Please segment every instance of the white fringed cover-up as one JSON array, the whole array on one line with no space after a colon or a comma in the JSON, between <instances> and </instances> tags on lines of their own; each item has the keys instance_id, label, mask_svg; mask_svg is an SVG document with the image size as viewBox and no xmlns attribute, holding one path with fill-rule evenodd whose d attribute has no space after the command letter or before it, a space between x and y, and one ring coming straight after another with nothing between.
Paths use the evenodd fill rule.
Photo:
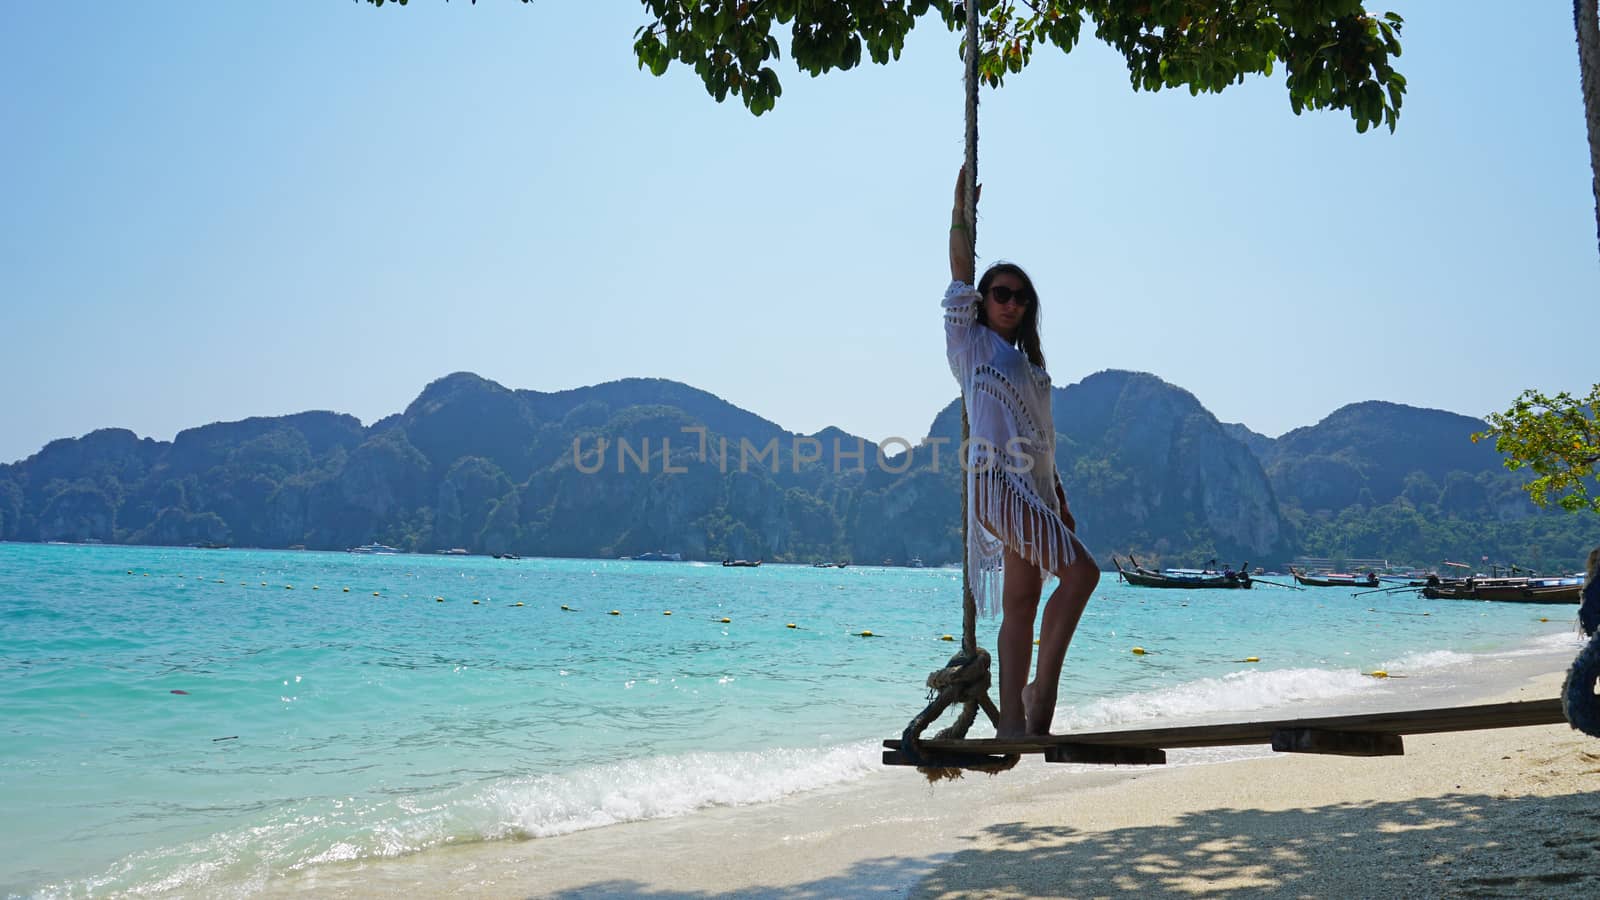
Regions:
<instances>
[{"instance_id":1,"label":"white fringed cover-up","mask_svg":"<svg viewBox=\"0 0 1600 900\"><path fill-rule=\"evenodd\" d=\"M956 281L947 289L943 301L948 359L966 405L970 436L963 460L968 494L966 555L969 575L978 610L991 615L999 611L1003 577L1004 549L1009 546L1038 568L1045 579L1075 560L1074 536L1062 518L1058 498L1050 376L992 330L976 321L980 296L973 286ZM981 509L999 533L995 533L978 517Z\"/></svg>"}]
</instances>

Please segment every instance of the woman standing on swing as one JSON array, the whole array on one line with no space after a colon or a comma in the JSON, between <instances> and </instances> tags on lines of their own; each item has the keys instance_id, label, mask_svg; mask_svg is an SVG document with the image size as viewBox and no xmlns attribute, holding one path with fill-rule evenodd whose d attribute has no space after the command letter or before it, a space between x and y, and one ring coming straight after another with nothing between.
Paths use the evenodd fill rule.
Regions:
<instances>
[{"instance_id":1,"label":"woman standing on swing","mask_svg":"<svg viewBox=\"0 0 1600 900\"><path fill-rule=\"evenodd\" d=\"M948 249L952 281L943 301L949 363L962 390L971 436L963 463L968 492L967 567L978 609L994 612L997 597L1003 616L998 638L1000 737L1049 734L1064 657L1087 601L1099 581L1098 566L1078 538L1054 462L1055 436L1050 399L1051 383L1039 344L1039 299L1027 274L1015 264L1000 262L989 267L974 288L975 266L966 214L964 169L957 182ZM1045 580L1052 575L1060 579L1045 605L1039 641L1039 659L1035 681L1026 684L1033 644L1033 629Z\"/></svg>"}]
</instances>

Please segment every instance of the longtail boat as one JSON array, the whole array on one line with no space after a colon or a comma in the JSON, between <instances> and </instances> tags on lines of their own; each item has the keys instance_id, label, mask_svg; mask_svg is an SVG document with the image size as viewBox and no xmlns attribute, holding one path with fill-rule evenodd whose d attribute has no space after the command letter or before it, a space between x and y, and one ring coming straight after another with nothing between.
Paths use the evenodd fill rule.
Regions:
<instances>
[{"instance_id":1,"label":"longtail boat","mask_svg":"<svg viewBox=\"0 0 1600 900\"><path fill-rule=\"evenodd\" d=\"M1317 575L1302 574L1298 569L1291 567L1291 574L1300 585L1314 587L1360 587L1375 588L1380 586L1379 577L1374 573L1369 573L1365 576L1341 573L1324 573Z\"/></svg>"},{"instance_id":2,"label":"longtail boat","mask_svg":"<svg viewBox=\"0 0 1600 900\"><path fill-rule=\"evenodd\" d=\"M1113 562L1122 578L1132 585L1151 587L1203 589L1249 589L1253 584L1247 570L1222 572L1169 570L1163 571L1150 570L1141 566L1130 556L1130 568L1125 568L1113 554Z\"/></svg>"},{"instance_id":3,"label":"longtail boat","mask_svg":"<svg viewBox=\"0 0 1600 900\"><path fill-rule=\"evenodd\" d=\"M1420 592L1423 597L1429 599L1475 599L1473 585L1467 580L1452 580L1440 580L1436 583L1424 586Z\"/></svg>"},{"instance_id":4,"label":"longtail boat","mask_svg":"<svg viewBox=\"0 0 1600 900\"><path fill-rule=\"evenodd\" d=\"M1578 578L1482 578L1470 577L1466 579L1435 580L1422 590L1422 595L1429 599L1467 599L1488 601L1561 604L1581 602L1582 580Z\"/></svg>"},{"instance_id":5,"label":"longtail boat","mask_svg":"<svg viewBox=\"0 0 1600 900\"><path fill-rule=\"evenodd\" d=\"M1580 601L1582 586L1578 585L1558 585L1480 588L1475 591L1477 599L1510 602L1566 604L1575 604Z\"/></svg>"}]
</instances>

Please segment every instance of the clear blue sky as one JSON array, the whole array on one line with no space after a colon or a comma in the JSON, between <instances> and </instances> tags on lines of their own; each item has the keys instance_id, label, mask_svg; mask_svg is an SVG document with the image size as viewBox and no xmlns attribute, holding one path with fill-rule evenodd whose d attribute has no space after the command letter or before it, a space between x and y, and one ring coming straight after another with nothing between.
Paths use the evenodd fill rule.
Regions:
<instances>
[{"instance_id":1,"label":"clear blue sky","mask_svg":"<svg viewBox=\"0 0 1600 900\"><path fill-rule=\"evenodd\" d=\"M406 8L353 3L3 4L0 24L0 461L22 458L52 439L115 425L158 438L214 420L332 408L370 421L401 409L432 378L467 369L515 388L558 390L635 375L680 379L800 432L832 424L869 438L918 437L956 390L943 358L939 311L951 185L961 158L961 85L955 38L930 18L917 28L900 63L809 79L782 60L783 98L759 120L733 102L717 105L682 66L657 79L635 69L630 42L644 15L638 3L415 3ZM1292 115L1279 75L1210 95L1132 93L1119 58L1091 39L1067 57L1052 49L983 104L981 255L1027 265L1043 293L1045 351L1058 386L1109 367L1149 371L1192 391L1218 416L1272 435L1316 421L1342 404L1377 398L1480 415L1506 406L1523 387L1584 390L1600 375L1593 338L1600 274L1570 3L1391 2L1407 18L1401 67L1410 82L1398 134L1358 134L1343 113Z\"/></svg>"}]
</instances>

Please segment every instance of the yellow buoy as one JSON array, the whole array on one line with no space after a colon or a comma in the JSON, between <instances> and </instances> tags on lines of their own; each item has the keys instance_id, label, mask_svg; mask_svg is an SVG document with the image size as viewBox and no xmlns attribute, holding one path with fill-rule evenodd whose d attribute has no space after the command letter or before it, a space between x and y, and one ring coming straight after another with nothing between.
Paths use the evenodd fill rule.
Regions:
<instances>
[{"instance_id":1,"label":"yellow buoy","mask_svg":"<svg viewBox=\"0 0 1600 900\"><path fill-rule=\"evenodd\" d=\"M318 590L320 589L319 586L315 585L314 584L312 590Z\"/></svg>"},{"instance_id":2,"label":"yellow buoy","mask_svg":"<svg viewBox=\"0 0 1600 900\"><path fill-rule=\"evenodd\" d=\"M1241 662L1252 663L1256 663L1260 661L1258 657L1252 656L1242 658Z\"/></svg>"},{"instance_id":3,"label":"yellow buoy","mask_svg":"<svg viewBox=\"0 0 1600 900\"><path fill-rule=\"evenodd\" d=\"M519 602L515 603L514 606L519 607L523 607L525 603L519 601Z\"/></svg>"},{"instance_id":4,"label":"yellow buoy","mask_svg":"<svg viewBox=\"0 0 1600 900\"><path fill-rule=\"evenodd\" d=\"M559 608L564 611L572 611L570 607L567 605L563 605Z\"/></svg>"},{"instance_id":5,"label":"yellow buoy","mask_svg":"<svg viewBox=\"0 0 1600 900\"><path fill-rule=\"evenodd\" d=\"M350 592L350 590L348 587L344 587L346 588L343 588L343 592Z\"/></svg>"},{"instance_id":6,"label":"yellow buoy","mask_svg":"<svg viewBox=\"0 0 1600 900\"><path fill-rule=\"evenodd\" d=\"M285 589L288 590L293 590L293 586L291 585L285 585Z\"/></svg>"},{"instance_id":7,"label":"yellow buoy","mask_svg":"<svg viewBox=\"0 0 1600 900\"><path fill-rule=\"evenodd\" d=\"M1142 647L1134 646L1136 647L1131 648L1131 653L1135 655L1144 655L1148 652Z\"/></svg>"},{"instance_id":8,"label":"yellow buoy","mask_svg":"<svg viewBox=\"0 0 1600 900\"><path fill-rule=\"evenodd\" d=\"M664 616L670 616L672 615L672 611L670 610L665 610L663 613Z\"/></svg>"},{"instance_id":9,"label":"yellow buoy","mask_svg":"<svg viewBox=\"0 0 1600 900\"><path fill-rule=\"evenodd\" d=\"M721 623L726 624L731 623L731 618L726 617L722 617L720 620Z\"/></svg>"},{"instance_id":10,"label":"yellow buoy","mask_svg":"<svg viewBox=\"0 0 1600 900\"><path fill-rule=\"evenodd\" d=\"M1549 621L1549 619L1545 617L1542 617L1538 620L1543 623Z\"/></svg>"},{"instance_id":11,"label":"yellow buoy","mask_svg":"<svg viewBox=\"0 0 1600 900\"><path fill-rule=\"evenodd\" d=\"M1370 677L1379 678L1381 679L1390 677L1386 670L1375 670L1369 674Z\"/></svg>"},{"instance_id":12,"label":"yellow buoy","mask_svg":"<svg viewBox=\"0 0 1600 900\"><path fill-rule=\"evenodd\" d=\"M873 637L874 635L872 631L868 630L864 630L859 633L859 637Z\"/></svg>"},{"instance_id":13,"label":"yellow buoy","mask_svg":"<svg viewBox=\"0 0 1600 900\"><path fill-rule=\"evenodd\" d=\"M259 585L264 587L267 586L267 582L263 582Z\"/></svg>"},{"instance_id":14,"label":"yellow buoy","mask_svg":"<svg viewBox=\"0 0 1600 900\"><path fill-rule=\"evenodd\" d=\"M942 641L954 641L953 635L949 634L945 634L939 639Z\"/></svg>"},{"instance_id":15,"label":"yellow buoy","mask_svg":"<svg viewBox=\"0 0 1600 900\"><path fill-rule=\"evenodd\" d=\"M435 600L440 603L444 602L444 598L440 597L436 597Z\"/></svg>"},{"instance_id":16,"label":"yellow buoy","mask_svg":"<svg viewBox=\"0 0 1600 900\"><path fill-rule=\"evenodd\" d=\"M616 616L620 616L620 611L616 610L611 610L608 615Z\"/></svg>"},{"instance_id":17,"label":"yellow buoy","mask_svg":"<svg viewBox=\"0 0 1600 900\"><path fill-rule=\"evenodd\" d=\"M1040 640L1036 638L1033 642L1034 647L1035 646L1039 646L1040 644Z\"/></svg>"},{"instance_id":18,"label":"yellow buoy","mask_svg":"<svg viewBox=\"0 0 1600 900\"><path fill-rule=\"evenodd\" d=\"M789 629L796 629L797 627L796 623L787 623L786 627Z\"/></svg>"},{"instance_id":19,"label":"yellow buoy","mask_svg":"<svg viewBox=\"0 0 1600 900\"><path fill-rule=\"evenodd\" d=\"M473 605L480 605L480 601L476 599L475 598L472 602Z\"/></svg>"},{"instance_id":20,"label":"yellow buoy","mask_svg":"<svg viewBox=\"0 0 1600 900\"><path fill-rule=\"evenodd\" d=\"M380 597L380 592L376 591L372 592L372 596L376 597Z\"/></svg>"}]
</instances>

